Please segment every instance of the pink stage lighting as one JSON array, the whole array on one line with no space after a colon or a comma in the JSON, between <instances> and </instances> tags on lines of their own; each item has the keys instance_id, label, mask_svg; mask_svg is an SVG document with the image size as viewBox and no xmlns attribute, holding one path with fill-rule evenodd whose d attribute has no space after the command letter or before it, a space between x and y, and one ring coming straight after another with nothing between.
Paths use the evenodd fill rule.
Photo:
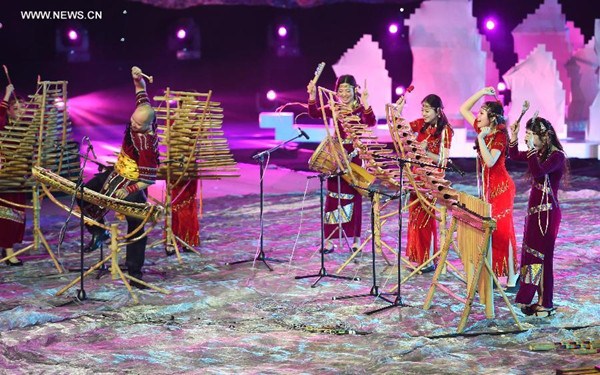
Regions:
<instances>
[{"instance_id":1,"label":"pink stage lighting","mask_svg":"<svg viewBox=\"0 0 600 375\"><path fill-rule=\"evenodd\" d=\"M278 29L278 35L283 38L284 36L285 38L288 32L287 28L284 26L280 26Z\"/></svg>"},{"instance_id":2,"label":"pink stage lighting","mask_svg":"<svg viewBox=\"0 0 600 375\"><path fill-rule=\"evenodd\" d=\"M79 36L76 30L70 29L67 34L70 41L76 41L79 37Z\"/></svg>"},{"instance_id":3,"label":"pink stage lighting","mask_svg":"<svg viewBox=\"0 0 600 375\"><path fill-rule=\"evenodd\" d=\"M491 30L495 29L496 25L494 20L492 19L488 19L485 23L485 25L486 29Z\"/></svg>"},{"instance_id":4,"label":"pink stage lighting","mask_svg":"<svg viewBox=\"0 0 600 375\"><path fill-rule=\"evenodd\" d=\"M177 35L176 33L178 39L182 39L186 38L187 34L186 30L181 28L177 31Z\"/></svg>"},{"instance_id":5,"label":"pink stage lighting","mask_svg":"<svg viewBox=\"0 0 600 375\"><path fill-rule=\"evenodd\" d=\"M399 96L403 94L405 92L405 88L402 86L397 86L395 89L395 94Z\"/></svg>"},{"instance_id":6,"label":"pink stage lighting","mask_svg":"<svg viewBox=\"0 0 600 375\"><path fill-rule=\"evenodd\" d=\"M505 83L503 82L499 82L497 85L497 90L501 92L506 90L507 88Z\"/></svg>"},{"instance_id":7,"label":"pink stage lighting","mask_svg":"<svg viewBox=\"0 0 600 375\"><path fill-rule=\"evenodd\" d=\"M266 95L267 99L271 101L274 101L276 99L277 95L275 91L273 90L269 90Z\"/></svg>"},{"instance_id":8,"label":"pink stage lighting","mask_svg":"<svg viewBox=\"0 0 600 375\"><path fill-rule=\"evenodd\" d=\"M388 30L390 34L395 34L397 33L399 29L397 24L394 23L389 25Z\"/></svg>"}]
</instances>

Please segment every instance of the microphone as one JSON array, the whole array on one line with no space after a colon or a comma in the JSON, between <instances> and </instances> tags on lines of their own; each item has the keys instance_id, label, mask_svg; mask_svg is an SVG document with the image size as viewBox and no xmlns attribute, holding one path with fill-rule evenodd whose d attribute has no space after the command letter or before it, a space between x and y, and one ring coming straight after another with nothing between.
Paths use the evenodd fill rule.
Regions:
<instances>
[{"instance_id":1,"label":"microphone","mask_svg":"<svg viewBox=\"0 0 600 375\"><path fill-rule=\"evenodd\" d=\"M448 163L454 171L458 173L462 176L466 175L465 174L465 172L456 166L456 165L451 159L447 159Z\"/></svg>"},{"instance_id":2,"label":"microphone","mask_svg":"<svg viewBox=\"0 0 600 375\"><path fill-rule=\"evenodd\" d=\"M298 130L300 134L300 135L304 136L308 141L310 138L307 133L300 128L298 126Z\"/></svg>"},{"instance_id":3,"label":"microphone","mask_svg":"<svg viewBox=\"0 0 600 375\"><path fill-rule=\"evenodd\" d=\"M88 147L88 148L91 152L95 160L97 157L95 153L94 149L89 137L88 136L84 136L83 141L87 143Z\"/></svg>"}]
</instances>

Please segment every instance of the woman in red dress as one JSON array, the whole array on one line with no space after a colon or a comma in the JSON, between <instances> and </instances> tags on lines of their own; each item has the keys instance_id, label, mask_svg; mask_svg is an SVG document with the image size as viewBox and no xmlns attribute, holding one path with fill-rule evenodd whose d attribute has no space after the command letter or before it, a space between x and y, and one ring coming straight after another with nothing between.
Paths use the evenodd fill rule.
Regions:
<instances>
[{"instance_id":1,"label":"woman in red dress","mask_svg":"<svg viewBox=\"0 0 600 375\"><path fill-rule=\"evenodd\" d=\"M411 128L416 134L416 140L422 144L427 155L431 160L439 165L445 165L447 161L453 133L452 129L443 110L443 104L439 95L429 94L421 101L423 117L410 123ZM438 246L437 225L435 218L430 215L423 202L413 203L417 198L416 193L411 193L410 198L406 254L411 261L421 264L428 260ZM403 95L397 102L398 112L401 113L405 102ZM436 269L433 263L422 269L422 272L431 272ZM430 201L431 205L435 203Z\"/></svg>"},{"instance_id":2,"label":"woman in red dress","mask_svg":"<svg viewBox=\"0 0 600 375\"><path fill-rule=\"evenodd\" d=\"M507 275L507 292L516 292L518 276L516 269L516 239L513 222L513 206L516 189L514 183L506 169L505 163L508 144L508 133L502 105L499 101L487 101L481 107L476 117L472 114L471 109L477 101L485 95L495 95L495 89L491 86L478 91L463 103L460 108L461 114L474 128L477 133L476 147L478 156L480 187L480 198L491 204L492 210L492 216L496 221L497 228L492 235L492 270L498 277Z\"/></svg>"},{"instance_id":3,"label":"woman in red dress","mask_svg":"<svg viewBox=\"0 0 600 375\"><path fill-rule=\"evenodd\" d=\"M337 178L328 178L327 183L327 193L325 202L324 227L326 241L323 249L320 249L325 253L333 252L334 246L330 239L338 234L338 227L341 220L343 233L349 238L354 237L352 250L356 251L360 244L362 217L362 196L344 180L340 179L339 187ZM368 93L365 88L360 95L360 99L357 98L358 89L355 78L351 75L343 75L338 78L335 87L338 101L344 106L348 107L352 114L360 117L362 123L373 127L376 123L376 118L368 102ZM308 112L311 117L316 118L322 117L322 111L316 102L316 88L315 83L311 81L306 88L309 94L308 107ZM348 138L342 126L338 121L337 125L342 141L345 150L350 154L354 150L351 139ZM326 117L332 117L332 110L328 107L324 107ZM358 156L354 156L350 161L359 165L361 161ZM338 211L338 201L342 207Z\"/></svg>"},{"instance_id":4,"label":"woman in red dress","mask_svg":"<svg viewBox=\"0 0 600 375\"><path fill-rule=\"evenodd\" d=\"M25 212L24 208L0 201L0 245L1 251L0 258L4 258L13 254L13 246L22 242L25 230ZM15 100L13 95L14 89L13 85L9 84L6 88L4 97L0 104L0 130L2 130L19 116L19 112L24 104L21 99ZM18 205L26 205L27 194L19 192L7 193L2 192L0 196L3 200L14 203ZM4 262L10 266L22 266L23 262L13 256Z\"/></svg>"}]
</instances>

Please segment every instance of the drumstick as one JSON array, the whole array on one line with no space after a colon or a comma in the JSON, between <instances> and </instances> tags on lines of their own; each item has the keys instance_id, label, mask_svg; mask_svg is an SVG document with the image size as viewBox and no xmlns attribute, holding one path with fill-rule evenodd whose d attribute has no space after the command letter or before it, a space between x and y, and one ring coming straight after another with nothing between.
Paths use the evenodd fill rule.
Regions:
<instances>
[{"instance_id":1,"label":"drumstick","mask_svg":"<svg viewBox=\"0 0 600 375\"><path fill-rule=\"evenodd\" d=\"M9 84L12 85L12 82L9 75L7 66L3 64L3 68ZM14 97L15 101L18 101L17 97L15 93L15 91L13 88L13 92L12 93ZM14 88L14 86L12 87Z\"/></svg>"},{"instance_id":2,"label":"drumstick","mask_svg":"<svg viewBox=\"0 0 600 375\"><path fill-rule=\"evenodd\" d=\"M314 77L311 82L312 82L313 85L315 85L323 71L326 64L324 62L320 62L322 63L319 63L315 71L314 76Z\"/></svg>"},{"instance_id":3,"label":"drumstick","mask_svg":"<svg viewBox=\"0 0 600 375\"><path fill-rule=\"evenodd\" d=\"M153 76L149 76L145 74L142 72L140 72L140 75L146 78L149 82L149 83L153 83Z\"/></svg>"}]
</instances>

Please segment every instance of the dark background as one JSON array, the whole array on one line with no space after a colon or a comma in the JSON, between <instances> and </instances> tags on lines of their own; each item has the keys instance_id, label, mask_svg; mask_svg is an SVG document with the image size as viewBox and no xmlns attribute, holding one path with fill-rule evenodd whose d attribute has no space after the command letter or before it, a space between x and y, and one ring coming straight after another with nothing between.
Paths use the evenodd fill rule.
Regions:
<instances>
[{"instance_id":1,"label":"dark background","mask_svg":"<svg viewBox=\"0 0 600 375\"><path fill-rule=\"evenodd\" d=\"M181 89L212 90L235 110L235 117L241 120L256 119L257 112L270 104L262 102L263 93L270 88L286 93L285 99L304 100L304 89L318 62L323 61L332 64L365 33L372 34L383 50L394 85L410 85L412 77L412 58L408 42L408 31L405 26L393 37L386 30L391 21L402 23L419 5L422 1L401 1L376 5L371 4L347 3L306 8L285 9L265 6L201 6L180 10L164 9L129 1L93 1L28 1L3 3L0 13L0 39L1 49L0 62L8 66L15 85L24 91L33 90L36 75L40 74L43 79L67 79L71 96L123 85L133 64L156 77L155 89L168 85ZM487 16L494 15L500 24L493 33L487 33L501 75L515 63L511 30L540 5L541 0L473 0L473 11L479 22L480 32ZM91 58L89 62L69 63L55 52L55 33L57 28L66 26L69 21L39 20L22 20L21 10L102 10L104 19L81 21L80 25L88 30ZM201 37L201 60L179 61L168 47L168 37L173 34L177 19L191 16L199 26ZM269 50L268 35L275 32L274 25L282 16L296 22L301 55L297 57L277 57ZM593 33L596 0L562 0L561 4L566 17L581 29L587 41ZM329 66L323 74L321 84L329 87L336 77ZM0 78L0 86L5 84L4 78Z\"/></svg>"}]
</instances>

